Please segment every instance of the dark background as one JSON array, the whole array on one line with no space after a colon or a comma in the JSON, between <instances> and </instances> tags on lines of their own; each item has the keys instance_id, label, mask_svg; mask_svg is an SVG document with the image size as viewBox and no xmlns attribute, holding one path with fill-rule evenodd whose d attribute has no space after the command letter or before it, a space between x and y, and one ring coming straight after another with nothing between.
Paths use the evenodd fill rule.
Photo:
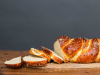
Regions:
<instances>
[{"instance_id":1,"label":"dark background","mask_svg":"<svg viewBox=\"0 0 100 75\"><path fill-rule=\"evenodd\" d=\"M39 49L41 49L41 46L47 47L48 48L53 49L53 44L59 36L66 35L72 38L79 37L85 37L90 39L93 38L100 38L100 0L96 1L98 0L0 0L0 50L28 50L32 47Z\"/></svg>"}]
</instances>

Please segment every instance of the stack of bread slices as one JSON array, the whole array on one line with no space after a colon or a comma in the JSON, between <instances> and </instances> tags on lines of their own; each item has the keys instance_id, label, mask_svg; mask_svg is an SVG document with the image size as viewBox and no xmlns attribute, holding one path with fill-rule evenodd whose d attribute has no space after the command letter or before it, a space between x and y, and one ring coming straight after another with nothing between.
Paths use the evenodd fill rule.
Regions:
<instances>
[{"instance_id":1,"label":"stack of bread slices","mask_svg":"<svg viewBox=\"0 0 100 75\"><path fill-rule=\"evenodd\" d=\"M57 63L59 64L63 62L63 59L56 53L54 51L42 46L41 47L41 51L37 49L33 48L32 47L29 51L30 55L26 56L25 55L22 59L21 56L14 58L3 63L8 67L11 68L18 68L22 66L20 65L23 65L27 67L38 67L48 65L46 64L52 60Z\"/></svg>"}]
</instances>

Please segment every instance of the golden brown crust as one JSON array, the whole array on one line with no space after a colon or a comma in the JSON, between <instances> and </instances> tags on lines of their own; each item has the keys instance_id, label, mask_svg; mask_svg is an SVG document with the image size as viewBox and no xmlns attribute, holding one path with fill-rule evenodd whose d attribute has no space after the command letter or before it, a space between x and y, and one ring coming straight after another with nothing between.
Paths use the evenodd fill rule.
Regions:
<instances>
[{"instance_id":1,"label":"golden brown crust","mask_svg":"<svg viewBox=\"0 0 100 75\"><path fill-rule=\"evenodd\" d=\"M32 51L32 47L29 51L30 54L34 54Z\"/></svg>"},{"instance_id":2,"label":"golden brown crust","mask_svg":"<svg viewBox=\"0 0 100 75\"><path fill-rule=\"evenodd\" d=\"M42 52L51 57L52 56L52 52L48 49L45 47L41 46L41 48Z\"/></svg>"},{"instance_id":3,"label":"golden brown crust","mask_svg":"<svg viewBox=\"0 0 100 75\"><path fill-rule=\"evenodd\" d=\"M51 58L42 52L36 49L33 50L38 53L40 54L38 55L36 55L32 50L34 49L31 48L29 52L31 54L42 57L47 58L48 62L52 61L51 60Z\"/></svg>"},{"instance_id":4,"label":"golden brown crust","mask_svg":"<svg viewBox=\"0 0 100 75\"><path fill-rule=\"evenodd\" d=\"M29 67L39 67L47 65L47 60L39 61L24 61L23 59L24 66Z\"/></svg>"},{"instance_id":5,"label":"golden brown crust","mask_svg":"<svg viewBox=\"0 0 100 75\"><path fill-rule=\"evenodd\" d=\"M60 64L64 61L62 59L54 55L53 54L53 58L54 62L58 62L56 63Z\"/></svg>"},{"instance_id":6,"label":"golden brown crust","mask_svg":"<svg viewBox=\"0 0 100 75\"><path fill-rule=\"evenodd\" d=\"M4 64L9 68L15 69L21 67L21 63L16 63L18 64Z\"/></svg>"},{"instance_id":7,"label":"golden brown crust","mask_svg":"<svg viewBox=\"0 0 100 75\"><path fill-rule=\"evenodd\" d=\"M97 38L93 38L90 42L90 46L88 50L85 52L83 51L81 54L81 56L79 56L76 62L81 63L87 63L94 62L96 59L98 55L99 51L99 43Z\"/></svg>"},{"instance_id":8,"label":"golden brown crust","mask_svg":"<svg viewBox=\"0 0 100 75\"><path fill-rule=\"evenodd\" d=\"M41 47L41 48L43 52L54 60L54 62L57 62L59 64L63 62L63 59L62 59L54 54L52 53L54 52L50 51L51 50L45 47Z\"/></svg>"},{"instance_id":9,"label":"golden brown crust","mask_svg":"<svg viewBox=\"0 0 100 75\"><path fill-rule=\"evenodd\" d=\"M56 39L59 40L60 45L63 52L64 61L65 59L67 63L70 59L71 61L72 62L85 63L96 62L100 62L100 37L99 39L95 38L92 39L90 43L90 40L86 38L77 38L71 39L67 36L63 35L65 36L61 36L58 38ZM72 59L76 58L75 59L75 60ZM66 58L67 57L69 58Z\"/></svg>"},{"instance_id":10,"label":"golden brown crust","mask_svg":"<svg viewBox=\"0 0 100 75\"><path fill-rule=\"evenodd\" d=\"M70 37L69 37L65 35L58 37L57 40L57 42L58 40L61 48L61 50L63 50L64 47L68 44L69 44L71 40ZM62 56L64 61L64 62L68 62L68 60L69 62L68 57L66 57L65 53L62 51L62 53L61 55L64 55ZM55 44L55 43L54 42L54 44Z\"/></svg>"},{"instance_id":11,"label":"golden brown crust","mask_svg":"<svg viewBox=\"0 0 100 75\"><path fill-rule=\"evenodd\" d=\"M51 60L51 58L44 54L41 54L42 57L47 58L48 62L52 61Z\"/></svg>"},{"instance_id":12,"label":"golden brown crust","mask_svg":"<svg viewBox=\"0 0 100 75\"><path fill-rule=\"evenodd\" d=\"M80 38L75 38L71 43L67 45L62 49L65 54L70 58L74 57L81 48L82 46L82 38L78 37Z\"/></svg>"},{"instance_id":13,"label":"golden brown crust","mask_svg":"<svg viewBox=\"0 0 100 75\"><path fill-rule=\"evenodd\" d=\"M64 62L67 63L69 61L65 54L63 54L64 58Z\"/></svg>"},{"instance_id":14,"label":"golden brown crust","mask_svg":"<svg viewBox=\"0 0 100 75\"><path fill-rule=\"evenodd\" d=\"M89 39L85 38L83 38L83 45L82 50L85 51L83 50L89 46Z\"/></svg>"},{"instance_id":15,"label":"golden brown crust","mask_svg":"<svg viewBox=\"0 0 100 75\"><path fill-rule=\"evenodd\" d=\"M99 52L96 60L94 61L96 62L100 62L100 38L98 38L99 44Z\"/></svg>"},{"instance_id":16,"label":"golden brown crust","mask_svg":"<svg viewBox=\"0 0 100 75\"><path fill-rule=\"evenodd\" d=\"M59 40L60 46L62 47L66 44L71 40L70 37L63 35L64 36L60 36L60 37L56 39Z\"/></svg>"}]
</instances>

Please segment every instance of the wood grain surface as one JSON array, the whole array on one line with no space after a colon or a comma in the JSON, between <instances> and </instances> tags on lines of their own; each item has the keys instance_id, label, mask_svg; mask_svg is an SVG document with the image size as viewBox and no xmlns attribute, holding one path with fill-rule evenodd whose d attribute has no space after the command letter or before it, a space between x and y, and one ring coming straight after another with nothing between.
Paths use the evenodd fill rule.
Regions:
<instances>
[{"instance_id":1,"label":"wood grain surface","mask_svg":"<svg viewBox=\"0 0 100 75\"><path fill-rule=\"evenodd\" d=\"M100 67L99 63L84 64L70 63L65 63L61 64L51 63L53 64L49 63L48 62L47 66L43 67L35 68L29 68L22 66L22 67L17 69L13 69L7 68L4 64L5 61L8 60L9 60L16 57L20 56L24 57L23 56L29 55L28 51L18 51L4 50L0 50L0 75L53 75L51 74L56 75L54 74L59 75L81 75L79 74L84 75L99 75L100 73ZM86 67L87 66L89 67Z\"/></svg>"}]
</instances>

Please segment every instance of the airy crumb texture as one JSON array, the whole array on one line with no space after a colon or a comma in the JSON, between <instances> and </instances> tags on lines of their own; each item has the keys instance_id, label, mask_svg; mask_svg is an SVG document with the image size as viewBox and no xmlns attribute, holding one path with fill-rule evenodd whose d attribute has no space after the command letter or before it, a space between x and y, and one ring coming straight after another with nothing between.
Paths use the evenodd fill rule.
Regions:
<instances>
[{"instance_id":1,"label":"airy crumb texture","mask_svg":"<svg viewBox=\"0 0 100 75\"><path fill-rule=\"evenodd\" d=\"M21 57L22 56L18 57L12 59L5 62L4 63L7 67L12 68L19 68L21 65Z\"/></svg>"},{"instance_id":2,"label":"airy crumb texture","mask_svg":"<svg viewBox=\"0 0 100 75\"><path fill-rule=\"evenodd\" d=\"M45 58L35 56L31 55L23 57L23 62L26 67L36 67L43 66L47 65L47 59Z\"/></svg>"}]
</instances>

